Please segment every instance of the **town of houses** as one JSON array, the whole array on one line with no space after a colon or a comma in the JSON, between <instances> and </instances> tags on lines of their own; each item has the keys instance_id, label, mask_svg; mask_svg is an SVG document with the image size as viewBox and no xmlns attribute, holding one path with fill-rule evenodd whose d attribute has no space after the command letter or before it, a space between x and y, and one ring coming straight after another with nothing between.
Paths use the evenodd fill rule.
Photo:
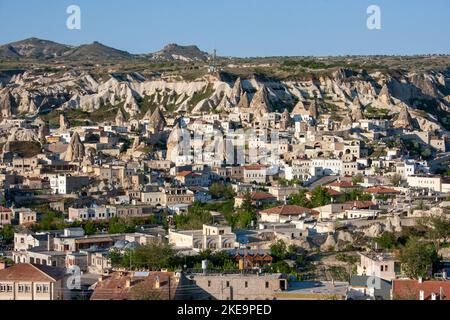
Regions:
<instances>
[{"instance_id":1,"label":"town of houses","mask_svg":"<svg viewBox=\"0 0 450 320\"><path fill-rule=\"evenodd\" d=\"M274 108L271 101L272 90L262 85L251 98L238 78L228 96L210 113L210 100L202 100L190 111L167 112L158 105L141 117L128 117L120 107L114 120L85 126L71 123L62 111L57 126L38 118L3 115L1 130L8 133L1 156L0 180L1 186L0 228L2 232L0 255L0 300L49 300L72 299L111 300L149 299L228 300L338 299L389 300L393 299L450 300L450 284L447 274L450 264L448 240L450 181L441 170L450 162L448 134L428 124L418 126L407 106L400 106L394 117L368 117L358 97L344 105L349 108L346 117L335 117L324 102L327 98L340 105L339 95L323 97L323 87L309 88L312 97L298 101L292 110ZM378 101L395 101L384 87ZM420 146L422 155L411 153L411 145ZM420 267L413 263L413 254L420 257ZM431 245L434 255L426 254Z\"/></svg>"}]
</instances>

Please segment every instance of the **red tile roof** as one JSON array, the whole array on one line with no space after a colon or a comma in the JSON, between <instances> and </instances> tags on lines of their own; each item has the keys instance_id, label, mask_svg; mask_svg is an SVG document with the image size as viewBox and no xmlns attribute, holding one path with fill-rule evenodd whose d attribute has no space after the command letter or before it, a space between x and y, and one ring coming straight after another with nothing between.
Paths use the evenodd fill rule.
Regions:
<instances>
[{"instance_id":1,"label":"red tile roof","mask_svg":"<svg viewBox=\"0 0 450 320\"><path fill-rule=\"evenodd\" d=\"M344 193L338 191L330 188L325 188L327 192L329 195L334 197L344 195Z\"/></svg>"},{"instance_id":2,"label":"red tile roof","mask_svg":"<svg viewBox=\"0 0 450 320\"><path fill-rule=\"evenodd\" d=\"M63 269L48 266L25 263L23 264L17 264L3 270L0 270L0 281L27 281L34 282L38 281L49 282L53 282L63 278L67 275L65 273Z\"/></svg>"},{"instance_id":3,"label":"red tile roof","mask_svg":"<svg viewBox=\"0 0 450 320\"><path fill-rule=\"evenodd\" d=\"M352 182L344 181L337 181L328 185L328 186L333 187L350 188L356 187L355 186Z\"/></svg>"},{"instance_id":4,"label":"red tile roof","mask_svg":"<svg viewBox=\"0 0 450 320\"><path fill-rule=\"evenodd\" d=\"M397 194L401 192L392 188L382 187L383 186L378 186L376 187L372 187L365 190L366 193L377 194L392 194L396 193Z\"/></svg>"},{"instance_id":5,"label":"red tile roof","mask_svg":"<svg viewBox=\"0 0 450 320\"><path fill-rule=\"evenodd\" d=\"M175 281L173 273L161 272L149 272L148 276L140 277L134 277L134 272L115 272L105 279L96 283L91 299L92 300L138 300L143 299L147 296L154 300L169 300L169 293L170 295L170 299L174 299L178 283ZM160 287L156 288L157 277L159 277ZM169 289L169 282L170 284L170 292ZM128 281L129 286L126 285Z\"/></svg>"},{"instance_id":6,"label":"red tile roof","mask_svg":"<svg viewBox=\"0 0 450 320\"><path fill-rule=\"evenodd\" d=\"M192 173L192 171L182 171L178 173L177 176L178 177L185 177Z\"/></svg>"},{"instance_id":7,"label":"red tile roof","mask_svg":"<svg viewBox=\"0 0 450 320\"><path fill-rule=\"evenodd\" d=\"M276 197L269 193L259 192L251 192L252 200L276 200ZM237 198L241 199L245 198L245 194L240 194L242 195L237 196Z\"/></svg>"},{"instance_id":8,"label":"red tile roof","mask_svg":"<svg viewBox=\"0 0 450 320\"><path fill-rule=\"evenodd\" d=\"M436 294L438 300L450 300L450 281L425 281L422 283L416 280L393 280L392 288L393 294L394 299L413 300L420 300L420 291L423 290L424 292L424 300L431 300L432 293ZM441 298L441 292L443 295Z\"/></svg>"},{"instance_id":9,"label":"red tile roof","mask_svg":"<svg viewBox=\"0 0 450 320\"><path fill-rule=\"evenodd\" d=\"M304 208L299 206L293 205L282 205L284 206L280 206L268 209L261 211L261 213L272 215L270 214L276 214L286 216L295 216L302 215L306 213L312 215L317 215L321 214L317 211L308 208Z\"/></svg>"},{"instance_id":10,"label":"red tile roof","mask_svg":"<svg viewBox=\"0 0 450 320\"><path fill-rule=\"evenodd\" d=\"M375 205L376 204L371 201L363 201L359 200L355 201L349 201L345 203L353 206L351 207L354 207L358 209L367 209Z\"/></svg>"},{"instance_id":11,"label":"red tile roof","mask_svg":"<svg viewBox=\"0 0 450 320\"><path fill-rule=\"evenodd\" d=\"M10 212L13 212L9 209L5 207L1 206L0 207L0 212L12 213Z\"/></svg>"}]
</instances>

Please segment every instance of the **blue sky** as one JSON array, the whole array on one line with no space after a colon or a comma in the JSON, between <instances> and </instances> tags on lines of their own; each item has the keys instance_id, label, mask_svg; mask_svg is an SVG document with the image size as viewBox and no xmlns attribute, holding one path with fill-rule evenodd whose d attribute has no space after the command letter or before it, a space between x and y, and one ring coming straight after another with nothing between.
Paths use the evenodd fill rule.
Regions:
<instances>
[{"instance_id":1,"label":"blue sky","mask_svg":"<svg viewBox=\"0 0 450 320\"><path fill-rule=\"evenodd\" d=\"M168 43L197 44L201 49L209 51L216 47L219 55L228 56L321 55L385 54L407 54L450 53L450 1L446 0L288 0L136 0L118 1L106 0L0 0L0 44L32 37L36 37L74 45L99 41L107 45L134 53L144 53L158 50ZM66 26L66 8L72 4L80 5L82 30L68 30ZM367 7L372 4L380 5L382 30L367 30Z\"/></svg>"}]
</instances>

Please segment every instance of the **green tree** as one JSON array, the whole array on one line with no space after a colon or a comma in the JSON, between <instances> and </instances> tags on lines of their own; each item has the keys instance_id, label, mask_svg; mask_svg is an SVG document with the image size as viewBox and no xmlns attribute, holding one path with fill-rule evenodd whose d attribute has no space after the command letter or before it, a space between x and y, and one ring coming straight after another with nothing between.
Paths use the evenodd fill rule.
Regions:
<instances>
[{"instance_id":1,"label":"green tree","mask_svg":"<svg viewBox=\"0 0 450 320\"><path fill-rule=\"evenodd\" d=\"M213 183L209 189L209 191L214 199L220 199L224 198L226 199L230 199L234 198L235 194L234 190L230 184L218 183Z\"/></svg>"},{"instance_id":2,"label":"green tree","mask_svg":"<svg viewBox=\"0 0 450 320\"><path fill-rule=\"evenodd\" d=\"M56 211L49 208L43 208L38 211L41 211L41 215L38 223L37 223L31 228L35 231L41 231L62 230L68 226L65 221L62 213Z\"/></svg>"},{"instance_id":3,"label":"green tree","mask_svg":"<svg viewBox=\"0 0 450 320\"><path fill-rule=\"evenodd\" d=\"M173 219L177 229L182 230L197 230L202 228L204 224L210 224L214 221L211 215L208 211L204 209L200 203L196 202L191 208L190 207L187 214L175 215Z\"/></svg>"},{"instance_id":4,"label":"green tree","mask_svg":"<svg viewBox=\"0 0 450 320\"><path fill-rule=\"evenodd\" d=\"M238 215L239 219L238 219L240 227L244 228L248 228L251 224L251 222L256 223L257 221L257 212L255 207L253 204L253 200L252 195L250 191L247 191L244 195L244 199L241 207L238 211Z\"/></svg>"},{"instance_id":5,"label":"green tree","mask_svg":"<svg viewBox=\"0 0 450 320\"><path fill-rule=\"evenodd\" d=\"M411 238L401 252L401 261L404 272L407 276L413 279L426 278L429 274L432 269L432 266L438 259L436 250L432 244L422 241L417 238Z\"/></svg>"},{"instance_id":6,"label":"green tree","mask_svg":"<svg viewBox=\"0 0 450 320\"><path fill-rule=\"evenodd\" d=\"M255 221L255 218L251 211L249 212L241 210L238 213L237 218L238 216L238 226L243 229L247 229L251 227L253 222Z\"/></svg>"},{"instance_id":7,"label":"green tree","mask_svg":"<svg viewBox=\"0 0 450 320\"><path fill-rule=\"evenodd\" d=\"M84 224L83 228L86 235L94 235L97 231L97 229L94 223L90 220L89 220Z\"/></svg>"},{"instance_id":8,"label":"green tree","mask_svg":"<svg viewBox=\"0 0 450 320\"><path fill-rule=\"evenodd\" d=\"M122 255L118 250L112 249L108 252L108 257L111 263L111 266L114 268L123 267L127 267L127 266L124 262L123 256Z\"/></svg>"},{"instance_id":9,"label":"green tree","mask_svg":"<svg viewBox=\"0 0 450 320\"><path fill-rule=\"evenodd\" d=\"M132 222L131 220L127 220L122 218L114 217L109 220L108 231L109 234L131 233L132 233L136 231L136 227Z\"/></svg>"},{"instance_id":10,"label":"green tree","mask_svg":"<svg viewBox=\"0 0 450 320\"><path fill-rule=\"evenodd\" d=\"M244 199L242 203L241 209L246 212L252 213L252 212L256 211L256 210L253 204L253 200L252 195L250 191L247 191L244 195Z\"/></svg>"},{"instance_id":11,"label":"green tree","mask_svg":"<svg viewBox=\"0 0 450 320\"><path fill-rule=\"evenodd\" d=\"M331 197L327 190L321 187L317 187L312 191L311 200L312 206L315 207L325 206L326 205L331 204Z\"/></svg>"},{"instance_id":12,"label":"green tree","mask_svg":"<svg viewBox=\"0 0 450 320\"><path fill-rule=\"evenodd\" d=\"M296 194L295 194L291 197L290 204L300 206L305 208L309 208L311 207L311 203L310 202L307 198L306 196L309 190L303 189Z\"/></svg>"},{"instance_id":13,"label":"green tree","mask_svg":"<svg viewBox=\"0 0 450 320\"><path fill-rule=\"evenodd\" d=\"M169 244L159 241L155 241L152 243L144 246L140 246L133 250L127 250L124 255L123 262L126 264L127 261L131 261L132 268L136 269L140 269L159 270L162 268L167 268L171 266L171 261L173 260L175 253L173 249Z\"/></svg>"},{"instance_id":14,"label":"green tree","mask_svg":"<svg viewBox=\"0 0 450 320\"><path fill-rule=\"evenodd\" d=\"M233 230L238 226L239 222L239 215L233 212L229 213L226 213L224 216L225 219L228 224L232 229Z\"/></svg>"},{"instance_id":15,"label":"green tree","mask_svg":"<svg viewBox=\"0 0 450 320\"><path fill-rule=\"evenodd\" d=\"M440 248L448 242L448 240L450 229L450 220L444 214L439 216L434 216L425 218L420 221L420 225L424 227L426 231L426 237L432 241L437 251L439 252Z\"/></svg>"},{"instance_id":16,"label":"green tree","mask_svg":"<svg viewBox=\"0 0 450 320\"><path fill-rule=\"evenodd\" d=\"M357 189L353 189L348 193L346 195L346 201L357 201L355 200L364 201L370 201L372 198L373 197L369 194L365 193L361 190Z\"/></svg>"},{"instance_id":17,"label":"green tree","mask_svg":"<svg viewBox=\"0 0 450 320\"><path fill-rule=\"evenodd\" d=\"M271 255L276 259L278 260L282 260L286 259L288 253L287 252L287 248L286 243L282 240L278 240L278 241L270 246Z\"/></svg>"},{"instance_id":18,"label":"green tree","mask_svg":"<svg viewBox=\"0 0 450 320\"><path fill-rule=\"evenodd\" d=\"M5 225L0 231L1 240L6 244L10 244L13 242L14 238L14 227L11 225Z\"/></svg>"},{"instance_id":19,"label":"green tree","mask_svg":"<svg viewBox=\"0 0 450 320\"><path fill-rule=\"evenodd\" d=\"M375 239L375 241L380 249L391 249L395 248L397 243L397 239L393 233L389 232L384 232L381 237Z\"/></svg>"}]
</instances>

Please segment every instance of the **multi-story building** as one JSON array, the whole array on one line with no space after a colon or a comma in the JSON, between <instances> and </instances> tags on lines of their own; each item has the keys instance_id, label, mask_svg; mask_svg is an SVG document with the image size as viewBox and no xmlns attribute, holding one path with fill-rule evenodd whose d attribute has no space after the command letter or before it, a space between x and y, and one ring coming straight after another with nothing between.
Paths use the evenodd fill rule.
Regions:
<instances>
[{"instance_id":1,"label":"multi-story building","mask_svg":"<svg viewBox=\"0 0 450 320\"><path fill-rule=\"evenodd\" d=\"M192 297L192 299L207 300L272 300L276 299L276 295L288 289L288 283L286 278L280 274L218 274L209 273L206 270L206 273L187 274L189 285L197 287L202 290L196 290L197 295Z\"/></svg>"},{"instance_id":2,"label":"multi-story building","mask_svg":"<svg viewBox=\"0 0 450 320\"><path fill-rule=\"evenodd\" d=\"M243 177L244 183L259 183L263 184L267 182L267 166L261 165L251 165L247 166L243 166Z\"/></svg>"},{"instance_id":3,"label":"multi-story building","mask_svg":"<svg viewBox=\"0 0 450 320\"><path fill-rule=\"evenodd\" d=\"M54 194L64 195L69 194L80 189L85 186L89 185L90 181L88 176L73 176L64 174L62 175L57 175L50 178L50 186Z\"/></svg>"},{"instance_id":4,"label":"multi-story building","mask_svg":"<svg viewBox=\"0 0 450 320\"><path fill-rule=\"evenodd\" d=\"M431 190L437 192L441 192L445 193L450 191L450 186L448 180L444 179L440 176L422 175L416 175L414 176L407 176L407 182L409 187L422 189Z\"/></svg>"},{"instance_id":5,"label":"multi-story building","mask_svg":"<svg viewBox=\"0 0 450 320\"><path fill-rule=\"evenodd\" d=\"M371 253L360 253L360 263L357 267L357 274L360 276L372 276L380 278L389 281L396 279L397 277L401 275L401 268L400 261L391 254L383 253L369 252Z\"/></svg>"},{"instance_id":6,"label":"multi-story building","mask_svg":"<svg viewBox=\"0 0 450 320\"><path fill-rule=\"evenodd\" d=\"M236 234L232 232L231 227L225 226L214 226L204 225L202 230L180 231L169 230L169 243L173 245L175 248L184 249L190 249L203 250L208 249L215 250L227 248L235 248L236 244Z\"/></svg>"}]
</instances>

